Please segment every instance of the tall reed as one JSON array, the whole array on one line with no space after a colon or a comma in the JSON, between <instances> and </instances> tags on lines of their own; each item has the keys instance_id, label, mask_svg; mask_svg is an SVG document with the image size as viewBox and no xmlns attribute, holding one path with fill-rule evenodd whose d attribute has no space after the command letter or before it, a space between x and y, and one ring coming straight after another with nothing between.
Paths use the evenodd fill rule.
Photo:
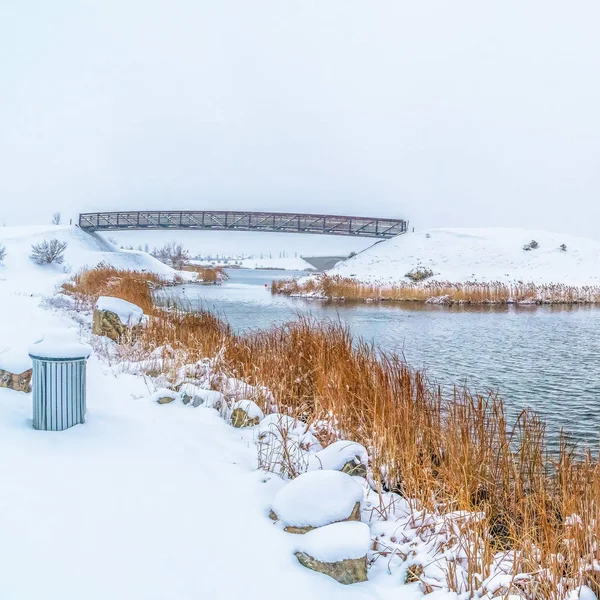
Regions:
<instances>
[{"instance_id":1,"label":"tall reed","mask_svg":"<svg viewBox=\"0 0 600 600\"><path fill-rule=\"evenodd\" d=\"M489 574L494 557L503 552L512 563L512 571L524 575L505 584L494 597L502 598L514 593L528 599L563 600L583 583L600 592L600 461L588 451L579 451L562 440L558 452L549 452L544 423L528 410L509 420L501 398L493 393L479 394L458 386L448 395L421 371L412 369L397 355L378 351L373 345L353 339L347 327L336 321L318 322L307 318L247 334L236 335L228 325L207 311L188 313L181 310L152 308L148 324L123 352L138 358L166 345L182 358L176 364L218 355L220 369L253 385L269 387L278 411L300 417L313 425L324 445L338 438L351 439L364 445L369 451L374 484L379 491L390 490L415 500L428 511L466 511L480 513L482 518L464 530L462 542L470 567L469 594L475 595L478 582ZM94 275L80 274L77 289L97 292ZM448 570L448 586L458 590L462 587ZM127 294L137 295L135 285Z\"/></svg>"},{"instance_id":2,"label":"tall reed","mask_svg":"<svg viewBox=\"0 0 600 600\"><path fill-rule=\"evenodd\" d=\"M455 283L435 281L431 282L390 284L384 282L378 283L366 283L350 278L333 275L323 274L318 276L300 280L285 280L273 281L271 287L272 293L277 294L308 296L338 300L380 301L403 302L423 302L445 304L587 304L600 303L600 286L570 286L559 284L508 283L498 282L475 282Z\"/></svg>"}]
</instances>

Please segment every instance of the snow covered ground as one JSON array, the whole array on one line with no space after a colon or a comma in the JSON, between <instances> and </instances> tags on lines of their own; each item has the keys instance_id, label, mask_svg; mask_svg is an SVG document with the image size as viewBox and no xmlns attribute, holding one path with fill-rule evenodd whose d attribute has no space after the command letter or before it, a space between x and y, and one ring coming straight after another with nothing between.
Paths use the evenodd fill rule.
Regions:
<instances>
[{"instance_id":1,"label":"snow covered ground","mask_svg":"<svg viewBox=\"0 0 600 600\"><path fill-rule=\"evenodd\" d=\"M225 599L298 600L327 598L364 599L384 597L368 583L347 587L301 566L293 555L297 539L274 526L268 515L274 496L284 483L279 477L257 470L257 452L250 433L229 426L215 410L185 406L180 402L162 406L152 401L153 388L141 377L125 373L93 354L88 363L88 410L85 424L62 432L45 432L32 429L32 395L0 388L0 507L0 597L4 600L104 600ZM69 276L59 267L28 264L29 245L50 235L69 241L68 261L72 269L102 261L129 268L165 267L140 254L116 252L94 244L74 228L14 230L0 229L0 241L8 250L6 265L0 267L0 343L5 363L21 368L29 366L23 350L47 331L71 329L90 339L88 329L62 309L55 295L55 286ZM413 585L389 597L398 598L421 597Z\"/></svg>"},{"instance_id":2,"label":"snow covered ground","mask_svg":"<svg viewBox=\"0 0 600 600\"><path fill-rule=\"evenodd\" d=\"M0 227L0 245L6 247L6 256L0 268L0 368L15 372L21 372L29 367L30 363L27 352L28 345L40 336L46 326L47 315L37 309L40 302L54 295L56 288L83 267L92 267L100 263L111 265L115 268L156 272L168 278L176 275L174 270L143 252L121 251L98 237L90 235L73 226L43 226L39 227ZM35 265L29 257L32 245L55 238L67 243L63 265Z\"/></svg>"},{"instance_id":3,"label":"snow covered ground","mask_svg":"<svg viewBox=\"0 0 600 600\"><path fill-rule=\"evenodd\" d=\"M407 282L406 273L419 266L431 269L435 275L427 281L435 280L456 283L469 281L490 282L556 283L577 286L600 285L600 242L593 240L574 236L530 230L498 228L483 228L479 229L435 229L407 234L378 243L352 258L336 266L330 273L353 278L366 282L386 284ZM537 249L526 251L522 247L534 240L540 244ZM559 249L562 244L566 244L566 252Z\"/></svg>"},{"instance_id":4,"label":"snow covered ground","mask_svg":"<svg viewBox=\"0 0 600 600\"><path fill-rule=\"evenodd\" d=\"M304 270L314 270L314 267L300 257L275 257L271 258L267 257L265 258L254 258L236 259L227 263L215 261L207 261L209 262L195 260L189 261L193 264L208 265L216 267L222 267L227 268L233 265L245 269L266 269L289 270L303 271Z\"/></svg>"}]
</instances>

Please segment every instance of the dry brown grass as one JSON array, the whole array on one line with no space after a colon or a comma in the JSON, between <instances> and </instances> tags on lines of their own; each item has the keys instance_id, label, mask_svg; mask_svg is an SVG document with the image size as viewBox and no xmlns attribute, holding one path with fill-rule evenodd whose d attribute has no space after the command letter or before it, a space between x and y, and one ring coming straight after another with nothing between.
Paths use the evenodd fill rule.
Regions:
<instances>
[{"instance_id":1,"label":"dry brown grass","mask_svg":"<svg viewBox=\"0 0 600 600\"><path fill-rule=\"evenodd\" d=\"M218 281L224 277L224 270L220 267L204 267L197 265L193 265L189 264L183 266L181 270L185 271L197 273L198 279L204 282L209 282L213 283Z\"/></svg>"},{"instance_id":2,"label":"dry brown grass","mask_svg":"<svg viewBox=\"0 0 600 600\"><path fill-rule=\"evenodd\" d=\"M460 283L440 282L408 283L394 285L363 283L354 279L324 274L304 281L290 280L273 281L271 288L272 292L290 295L305 295L337 300L408 302L426 302L448 304L507 304L512 303L523 304L527 303L548 304L585 304L600 303L600 287L588 286L579 287L556 284L536 285L532 283L522 283L508 284L500 282L481 283L477 282Z\"/></svg>"},{"instance_id":3,"label":"dry brown grass","mask_svg":"<svg viewBox=\"0 0 600 600\"><path fill-rule=\"evenodd\" d=\"M136 304L147 313L151 312L154 306L152 295L152 290L168 285L172 285L174 282L161 277L155 273L120 270L100 263L96 268L83 270L76 275L73 280L63 285L63 290L85 301L89 304L94 303L102 295L117 297Z\"/></svg>"},{"instance_id":4,"label":"dry brown grass","mask_svg":"<svg viewBox=\"0 0 600 600\"><path fill-rule=\"evenodd\" d=\"M148 325L130 348L140 357L161 346L170 346L187 361L219 355L222 370L253 385L267 386L273 392L279 411L298 416L315 425L324 444L339 437L361 442L369 451L374 482L380 491L391 490L419 501L429 510L483 511L484 519L465 533L465 553L477 543L483 550L472 558L472 576L488 574L494 553L513 551L514 571L527 574L528 578L511 584L509 592L531 599L562 599L583 583L600 592L600 571L594 567L600 559L600 462L588 452L577 452L563 443L558 452L549 454L543 422L528 410L509 422L501 399L493 394L475 394L459 386L448 397L422 372L410 369L399 356L378 352L372 345L354 341L347 328L338 322L316 322L305 319L251 334L235 335L224 322L207 312L186 313L176 309L154 309ZM106 291L103 286L92 285L98 275L80 274L79 290ZM124 291L130 280L137 290L136 278L111 285L111 291ZM128 290L129 299L139 292Z\"/></svg>"}]
</instances>

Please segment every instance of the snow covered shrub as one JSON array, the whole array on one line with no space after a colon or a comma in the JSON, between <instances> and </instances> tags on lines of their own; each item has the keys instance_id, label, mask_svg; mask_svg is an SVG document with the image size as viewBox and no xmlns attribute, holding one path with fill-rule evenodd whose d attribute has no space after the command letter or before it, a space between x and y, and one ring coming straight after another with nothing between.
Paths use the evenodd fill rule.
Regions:
<instances>
[{"instance_id":1,"label":"snow covered shrub","mask_svg":"<svg viewBox=\"0 0 600 600\"><path fill-rule=\"evenodd\" d=\"M528 251L534 250L538 248L539 248L539 244L537 241L533 240L528 244L526 244L523 246L523 250Z\"/></svg>"},{"instance_id":2,"label":"snow covered shrub","mask_svg":"<svg viewBox=\"0 0 600 600\"><path fill-rule=\"evenodd\" d=\"M45 240L38 244L32 244L30 258L37 264L52 264L50 263L62 264L64 260L64 253L67 247L67 243L59 241L58 239L53 239L49 241Z\"/></svg>"},{"instance_id":3,"label":"snow covered shrub","mask_svg":"<svg viewBox=\"0 0 600 600\"><path fill-rule=\"evenodd\" d=\"M561 244L559 248L560 248L561 251L565 252L567 251L567 247L565 243Z\"/></svg>"},{"instance_id":4,"label":"snow covered shrub","mask_svg":"<svg viewBox=\"0 0 600 600\"><path fill-rule=\"evenodd\" d=\"M411 281L416 282L422 281L429 278L433 276L433 271L425 267L416 267L410 271L405 274L405 277L409 278Z\"/></svg>"},{"instance_id":5,"label":"snow covered shrub","mask_svg":"<svg viewBox=\"0 0 600 600\"><path fill-rule=\"evenodd\" d=\"M428 239L431 238L431 234L430 233L426 233L425 237Z\"/></svg>"},{"instance_id":6,"label":"snow covered shrub","mask_svg":"<svg viewBox=\"0 0 600 600\"><path fill-rule=\"evenodd\" d=\"M5 246L0 244L0 263L1 265L6 257L6 248Z\"/></svg>"}]
</instances>

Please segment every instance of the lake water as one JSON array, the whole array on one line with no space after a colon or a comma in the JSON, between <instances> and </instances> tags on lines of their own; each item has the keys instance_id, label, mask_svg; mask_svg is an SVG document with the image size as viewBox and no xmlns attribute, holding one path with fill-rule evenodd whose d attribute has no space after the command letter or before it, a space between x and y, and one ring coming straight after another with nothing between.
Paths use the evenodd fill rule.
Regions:
<instances>
[{"instance_id":1,"label":"lake water","mask_svg":"<svg viewBox=\"0 0 600 600\"><path fill-rule=\"evenodd\" d=\"M596 448L600 439L600 310L592 307L446 307L415 304L345 304L272 295L268 286L273 279L286 278L296 275L288 271L230 270L228 282L218 286L187 285L177 288L177 293L193 305L212 309L220 314L239 332L284 323L303 313L319 318L342 319L354 334L375 343L378 347L404 355L411 366L426 369L440 384L465 383L477 391L498 390L512 412L531 406L548 422L550 434L554 437L561 428L572 437Z\"/></svg>"}]
</instances>

